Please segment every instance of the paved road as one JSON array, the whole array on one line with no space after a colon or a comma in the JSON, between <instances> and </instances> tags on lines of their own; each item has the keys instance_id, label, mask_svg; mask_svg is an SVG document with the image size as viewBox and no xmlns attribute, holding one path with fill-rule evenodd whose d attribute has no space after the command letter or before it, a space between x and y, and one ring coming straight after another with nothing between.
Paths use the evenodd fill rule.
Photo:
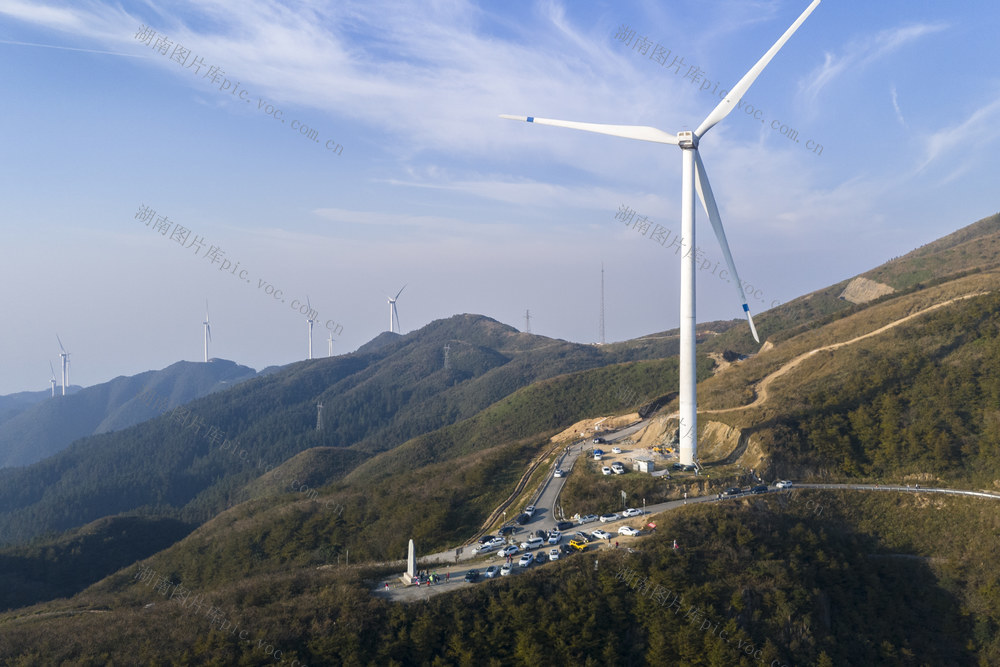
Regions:
<instances>
[{"instance_id":1,"label":"paved road","mask_svg":"<svg viewBox=\"0 0 1000 667\"><path fill-rule=\"evenodd\" d=\"M421 567L444 576L449 572L453 580L429 586L404 586L395 578L380 583L373 593L386 596L385 583L389 583L388 598L399 601L414 601L474 584L465 583L462 579L467 570L474 567L482 572L488 565L500 565L504 562L493 553L483 556L473 556L468 549L456 565L454 550L420 559ZM577 528L589 533L601 528L614 535L609 542L603 543L599 541L589 549L613 548L612 544L617 541L625 547L643 538L618 537L616 532L620 526L626 524L643 528L649 516L690 504L719 501L718 494L665 502L647 506L646 517L635 517L602 524L595 522ZM795 483L791 489L872 491L950 494L986 498L1000 501L1000 494L944 488L924 488L890 485L825 484ZM749 497L754 494L747 492L737 496L723 497L721 502ZM440 566L426 565L436 559ZM775 493L781 491L771 488L767 493ZM583 443L584 450L589 449L589 444ZM575 443L573 447L578 448L581 443Z\"/></svg>"}]
</instances>

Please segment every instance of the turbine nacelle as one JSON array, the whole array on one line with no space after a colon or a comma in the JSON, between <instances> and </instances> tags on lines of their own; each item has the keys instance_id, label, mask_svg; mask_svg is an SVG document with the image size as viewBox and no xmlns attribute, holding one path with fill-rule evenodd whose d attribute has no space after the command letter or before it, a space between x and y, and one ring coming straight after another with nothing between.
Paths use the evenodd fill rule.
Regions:
<instances>
[{"instance_id":1,"label":"turbine nacelle","mask_svg":"<svg viewBox=\"0 0 1000 667\"><path fill-rule=\"evenodd\" d=\"M699 141L698 136L691 131L683 131L677 133L677 145L683 149L697 149Z\"/></svg>"}]
</instances>

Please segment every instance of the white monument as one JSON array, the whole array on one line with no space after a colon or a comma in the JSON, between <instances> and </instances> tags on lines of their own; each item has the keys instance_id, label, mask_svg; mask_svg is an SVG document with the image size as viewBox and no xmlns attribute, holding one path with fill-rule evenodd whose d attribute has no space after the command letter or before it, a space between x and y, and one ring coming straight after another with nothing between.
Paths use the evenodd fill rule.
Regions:
<instances>
[{"instance_id":1,"label":"white monument","mask_svg":"<svg viewBox=\"0 0 1000 667\"><path fill-rule=\"evenodd\" d=\"M413 583L416 578L416 566L415 547L413 539L410 538L408 548L407 565L407 569L402 578L403 582L408 585Z\"/></svg>"}]
</instances>

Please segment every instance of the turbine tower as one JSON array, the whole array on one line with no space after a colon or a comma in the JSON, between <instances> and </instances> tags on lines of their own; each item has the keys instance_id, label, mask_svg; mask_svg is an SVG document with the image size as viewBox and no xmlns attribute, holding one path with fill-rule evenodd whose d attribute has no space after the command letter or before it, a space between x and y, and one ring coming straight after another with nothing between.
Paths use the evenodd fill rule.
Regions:
<instances>
[{"instance_id":1,"label":"turbine tower","mask_svg":"<svg viewBox=\"0 0 1000 667\"><path fill-rule=\"evenodd\" d=\"M332 357L333 355L333 346L334 340L332 336L332 331L329 335L328 342L328 357Z\"/></svg>"},{"instance_id":2,"label":"turbine tower","mask_svg":"<svg viewBox=\"0 0 1000 667\"><path fill-rule=\"evenodd\" d=\"M313 360L313 326L315 322L313 318L313 312L308 296L307 297L307 303L308 313L307 317L308 331L308 359Z\"/></svg>"},{"instance_id":3,"label":"turbine tower","mask_svg":"<svg viewBox=\"0 0 1000 667\"><path fill-rule=\"evenodd\" d=\"M51 362L49 362L50 366L51 380L50 378L51 390L51 396L54 397L55 395L55 391L57 382L54 374L54 370L52 366Z\"/></svg>"},{"instance_id":4,"label":"turbine tower","mask_svg":"<svg viewBox=\"0 0 1000 667\"><path fill-rule=\"evenodd\" d=\"M814 0L799 17L730 91L694 131L682 131L674 135L649 126L610 125L519 116L501 115L502 118L580 130L620 137L678 146L682 152L681 204L682 244L689 247L681 260L680 301L680 378L679 389L680 419L680 462L689 466L695 463L697 453L695 315L695 222L694 200L696 192L708 215L739 296L755 340L759 340L726 238L718 208L698 148L701 138L731 112L770 61L819 4L821 0Z\"/></svg>"},{"instance_id":5,"label":"turbine tower","mask_svg":"<svg viewBox=\"0 0 1000 667\"><path fill-rule=\"evenodd\" d=\"M206 318L203 323L204 329L204 361L208 363L209 357L209 343L211 339L210 322L208 304L206 299Z\"/></svg>"},{"instance_id":6,"label":"turbine tower","mask_svg":"<svg viewBox=\"0 0 1000 667\"><path fill-rule=\"evenodd\" d=\"M59 344L61 351L60 355L62 362L62 395L65 396L68 382L68 370L69 362L68 358L70 354L65 349L57 334L57 341Z\"/></svg>"},{"instance_id":7,"label":"turbine tower","mask_svg":"<svg viewBox=\"0 0 1000 667\"><path fill-rule=\"evenodd\" d=\"M531 333L530 322L531 317L530 314L530 310L526 310L525 315L525 333Z\"/></svg>"},{"instance_id":8,"label":"turbine tower","mask_svg":"<svg viewBox=\"0 0 1000 667\"><path fill-rule=\"evenodd\" d=\"M406 285L404 284L403 288L401 288L395 297L387 297L389 306L390 322L390 332L394 332L394 321L395 323L396 333L401 333L396 306L396 302Z\"/></svg>"}]
</instances>

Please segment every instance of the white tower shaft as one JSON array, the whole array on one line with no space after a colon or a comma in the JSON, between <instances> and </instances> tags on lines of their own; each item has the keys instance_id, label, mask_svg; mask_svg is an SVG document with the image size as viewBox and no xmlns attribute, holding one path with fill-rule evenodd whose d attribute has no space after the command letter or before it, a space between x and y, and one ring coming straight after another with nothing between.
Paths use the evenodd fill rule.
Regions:
<instances>
[{"instance_id":1,"label":"white tower shaft","mask_svg":"<svg viewBox=\"0 0 1000 667\"><path fill-rule=\"evenodd\" d=\"M681 246L680 307L679 405L680 421L680 463L691 466L694 462L697 448L696 363L695 329L696 325L695 284L696 277L695 256L694 148L684 148L682 152L681 228L682 232Z\"/></svg>"}]
</instances>

